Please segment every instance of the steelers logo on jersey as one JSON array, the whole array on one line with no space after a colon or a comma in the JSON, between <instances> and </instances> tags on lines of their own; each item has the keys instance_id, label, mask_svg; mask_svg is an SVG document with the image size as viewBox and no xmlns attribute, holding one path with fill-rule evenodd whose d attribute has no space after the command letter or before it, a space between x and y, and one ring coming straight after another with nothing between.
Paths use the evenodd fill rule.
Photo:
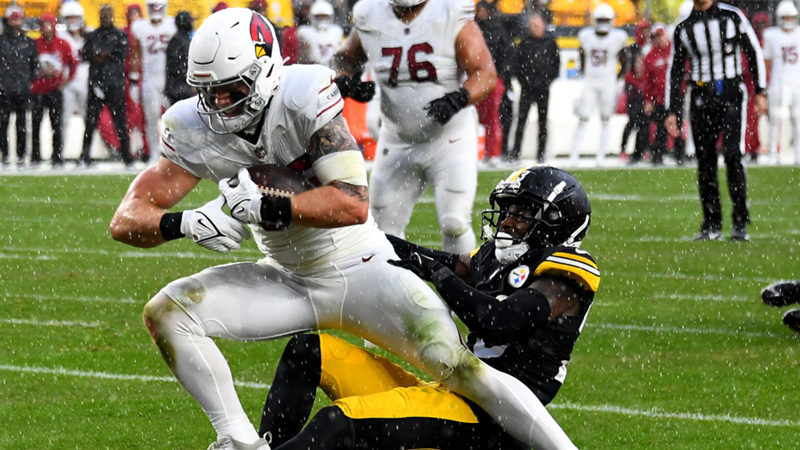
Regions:
<instances>
[{"instance_id":1,"label":"steelers logo on jersey","mask_svg":"<svg viewBox=\"0 0 800 450\"><path fill-rule=\"evenodd\" d=\"M518 288L523 286L529 277L531 273L530 268L526 265L521 265L510 272L508 276L508 281L511 286L515 288Z\"/></svg>"}]
</instances>

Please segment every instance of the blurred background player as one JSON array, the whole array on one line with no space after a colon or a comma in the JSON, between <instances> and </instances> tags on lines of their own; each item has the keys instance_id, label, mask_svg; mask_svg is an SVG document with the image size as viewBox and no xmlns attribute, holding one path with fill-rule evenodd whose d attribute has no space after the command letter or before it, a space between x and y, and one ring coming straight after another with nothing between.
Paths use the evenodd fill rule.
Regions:
<instances>
[{"instance_id":1,"label":"blurred background player","mask_svg":"<svg viewBox=\"0 0 800 450\"><path fill-rule=\"evenodd\" d=\"M770 131L769 138L769 162L774 165L779 163L778 149L781 138L782 109L789 107L792 130L792 144L795 150L795 163L800 164L800 128L797 123L800 116L800 50L800 32L797 28L798 18L798 10L790 0L783 0L776 9L778 27L771 27L764 32L764 56L768 82Z\"/></svg>"},{"instance_id":2,"label":"blurred background player","mask_svg":"<svg viewBox=\"0 0 800 450\"><path fill-rule=\"evenodd\" d=\"M493 164L497 162L504 149L503 141L504 135L500 115L500 105L505 92L505 88L503 80L504 76L510 79L510 75L506 75L503 70L505 56L508 49L513 48L513 44L510 43L510 37L502 16L496 9L494 5L485 0L481 0L476 5L475 21L481 30L488 49L493 59L498 75L496 88L488 97L476 105L479 121L485 128L485 153L484 160Z\"/></svg>"},{"instance_id":3,"label":"blurred background player","mask_svg":"<svg viewBox=\"0 0 800 450\"><path fill-rule=\"evenodd\" d=\"M188 55L191 38L191 34L193 30L193 19L190 13L186 11L180 11L175 18L176 32L168 44L166 55L166 75L165 94L172 105L183 99L196 95L195 89L186 83L186 75L188 67Z\"/></svg>"},{"instance_id":4,"label":"blurred background player","mask_svg":"<svg viewBox=\"0 0 800 450\"><path fill-rule=\"evenodd\" d=\"M629 121L623 130L620 154L623 160L627 158L630 165L636 164L642 160L648 147L650 134L649 129L650 120L645 112L644 93L645 80L643 77L644 59L640 52L631 60L631 69L626 73L624 81L624 90L626 94L626 109ZM634 150L629 159L625 153L630 136L635 130L636 134Z\"/></svg>"},{"instance_id":5,"label":"blurred background player","mask_svg":"<svg viewBox=\"0 0 800 450\"><path fill-rule=\"evenodd\" d=\"M63 128L62 124L63 102L63 90L67 83L74 78L78 63L73 56L72 49L68 43L55 35L56 18L53 14L45 13L40 17L40 25L41 37L36 40L39 62L39 69L38 74L31 87L32 96L32 136L31 165L38 165L41 159L40 146L40 128L44 113L44 109L47 108L52 132L52 151L51 158L53 168L63 167Z\"/></svg>"},{"instance_id":6,"label":"blurred background player","mask_svg":"<svg viewBox=\"0 0 800 450\"><path fill-rule=\"evenodd\" d=\"M92 30L86 28L84 20L84 9L78 1L72 0L63 2L59 12L62 21L66 26L66 30L57 32L58 37L65 40L72 48L74 58L79 62L75 76L64 88L64 114L62 118L66 123L72 115L78 115L84 120L87 101L89 70L89 63L81 58L81 52L85 42L86 33ZM64 139L70 139L66 135Z\"/></svg>"},{"instance_id":7,"label":"blurred background player","mask_svg":"<svg viewBox=\"0 0 800 450\"><path fill-rule=\"evenodd\" d=\"M8 166L9 139L8 132L11 113L15 114L17 165L19 169L24 168L27 138L26 113L30 108L31 94L30 87L37 74L38 68L37 48L35 42L23 32L22 27L24 16L22 8L12 4L5 10L6 28L0 38L0 150L2 154L4 168Z\"/></svg>"},{"instance_id":8,"label":"blurred background player","mask_svg":"<svg viewBox=\"0 0 800 450\"><path fill-rule=\"evenodd\" d=\"M149 149L145 134L145 125L144 114L142 109L141 92L141 65L133 45L131 45L129 49L125 64L125 72L127 76L126 83L126 112L129 132L132 140L134 136L138 134L142 142L142 147L134 155L134 159L143 159L145 162L149 153ZM125 16L127 25L123 30L128 34L129 43L133 43L136 39L131 28L132 24L143 19L142 7L138 4L132 4L127 7ZM104 125L101 119L101 130Z\"/></svg>"},{"instance_id":9,"label":"blurred background player","mask_svg":"<svg viewBox=\"0 0 800 450\"><path fill-rule=\"evenodd\" d=\"M311 24L298 27L297 34L299 45L299 62L305 64L318 64L329 66L330 59L341 44L344 36L343 28L333 23L334 9L332 5L325 0L317 0L311 5L310 14Z\"/></svg>"},{"instance_id":10,"label":"blurred background player","mask_svg":"<svg viewBox=\"0 0 800 450\"><path fill-rule=\"evenodd\" d=\"M475 248L476 239L470 222L477 183L477 161L478 145L476 113L470 106L486 98L495 87L496 71L480 30L474 21L474 2L469 0L363 0L356 4L354 11L354 29L331 61L340 76L337 81L344 96L361 95L363 83L357 75L367 61L374 68L381 91L381 123L375 164L370 178L370 208L380 229L387 233L402 237L417 201L429 185L433 188L439 224L443 235L443 250L454 253L468 252ZM372 94L360 97L368 100Z\"/></svg>"},{"instance_id":11,"label":"blurred background player","mask_svg":"<svg viewBox=\"0 0 800 450\"><path fill-rule=\"evenodd\" d=\"M609 120L614 111L617 92L617 64L624 68L626 60L624 49L627 45L627 33L614 27L615 12L608 4L602 3L593 10L593 26L582 29L578 36L580 43L580 65L584 79L584 87L578 111L579 119L571 156L571 163L576 164L579 160L585 127L590 115L599 104L602 127L597 156L597 164L601 166L605 157L609 135Z\"/></svg>"},{"instance_id":12,"label":"blurred background player","mask_svg":"<svg viewBox=\"0 0 800 450\"><path fill-rule=\"evenodd\" d=\"M167 17L167 0L146 0L149 20L140 20L131 24L131 31L136 40L132 45L134 49L134 61L138 61L141 66L141 91L142 105L145 121L145 137L150 154L148 164L152 165L156 163L160 155L160 149L158 125L163 111L169 106L169 102L165 95L166 69L166 52L169 42L177 31L173 17Z\"/></svg>"},{"instance_id":13,"label":"blurred background player","mask_svg":"<svg viewBox=\"0 0 800 450\"><path fill-rule=\"evenodd\" d=\"M645 111L649 118L645 132L649 139L650 122L654 124L656 129L654 141L650 148L653 165L663 165L663 156L667 149L667 132L664 124L667 114L664 95L668 74L671 50L671 44L666 28L663 24L658 23L653 26L652 36L653 44L652 48L644 60L643 71ZM677 165L683 165L684 153L683 136L676 136L674 140L674 152Z\"/></svg>"}]
</instances>

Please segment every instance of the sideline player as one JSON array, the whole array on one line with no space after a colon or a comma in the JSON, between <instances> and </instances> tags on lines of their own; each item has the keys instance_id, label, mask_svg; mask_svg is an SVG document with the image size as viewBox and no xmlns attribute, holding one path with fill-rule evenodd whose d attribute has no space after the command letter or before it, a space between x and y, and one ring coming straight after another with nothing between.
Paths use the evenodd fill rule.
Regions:
<instances>
[{"instance_id":1,"label":"sideline player","mask_svg":"<svg viewBox=\"0 0 800 450\"><path fill-rule=\"evenodd\" d=\"M88 91L89 63L81 59L81 51L85 43L85 35L92 30L85 27L84 18L84 9L77 0L63 2L59 12L62 23L66 23L66 31L58 30L56 36L66 41L72 49L74 58L79 62L77 68L75 76L63 89L64 101L63 105L64 111L62 118L66 126L72 115L79 115L83 120L86 111ZM64 142L69 142L70 136L64 136Z\"/></svg>"},{"instance_id":2,"label":"sideline player","mask_svg":"<svg viewBox=\"0 0 800 450\"><path fill-rule=\"evenodd\" d=\"M579 160L586 124L595 108L599 105L602 126L597 155L597 165L602 165L606 154L610 128L609 121L614 111L617 91L617 64L625 68L625 49L628 37L624 31L613 27L615 12L608 4L600 3L593 12L593 26L584 28L579 34L580 47L579 52L584 81L584 87L578 111L579 121L575 136L570 162L574 165Z\"/></svg>"},{"instance_id":3,"label":"sideline player","mask_svg":"<svg viewBox=\"0 0 800 450\"><path fill-rule=\"evenodd\" d=\"M381 91L381 121L376 158L370 181L370 208L380 229L386 233L402 237L417 201L429 185L433 188L439 225L443 235L443 250L461 254L474 249L476 240L470 223L477 182L477 120L473 105L487 97L495 87L497 75L480 29L474 21L474 2L470 0L363 0L354 5L354 29L332 60L332 66L356 87L343 89L343 96L352 96L361 84L356 76L367 61L374 68Z\"/></svg>"},{"instance_id":4,"label":"sideline player","mask_svg":"<svg viewBox=\"0 0 800 450\"><path fill-rule=\"evenodd\" d=\"M343 41L344 33L342 27L333 23L334 9L327 0L317 0L311 5L310 14L311 25L303 25L297 28L297 35L300 47L299 52L299 62L305 64L319 64L328 66L331 58Z\"/></svg>"},{"instance_id":5,"label":"sideline player","mask_svg":"<svg viewBox=\"0 0 800 450\"><path fill-rule=\"evenodd\" d=\"M797 28L798 20L798 11L794 4L791 0L784 0L776 7L776 14L780 27L769 27L763 34L763 49L768 82L770 130L769 141L769 160L771 165L779 165L778 149L781 133L781 111L783 107L789 106L792 129L792 142L795 149L795 163L800 165L800 127L798 121L800 114L800 32Z\"/></svg>"},{"instance_id":6,"label":"sideline player","mask_svg":"<svg viewBox=\"0 0 800 450\"><path fill-rule=\"evenodd\" d=\"M150 155L148 165L155 165L159 159L159 134L158 125L163 109L169 107L169 102L164 92L166 79L166 50L170 40L177 31L173 17L166 17L167 7L167 0L146 0L149 20L140 20L131 24L131 31L136 40L133 45L135 53L133 66L141 65L141 96L145 122L145 137Z\"/></svg>"},{"instance_id":7,"label":"sideline player","mask_svg":"<svg viewBox=\"0 0 800 450\"><path fill-rule=\"evenodd\" d=\"M223 252L237 249L248 234L242 222L270 224L276 230L268 232L256 225L251 228L265 257L262 261L217 266L171 283L145 305L144 321L170 370L206 412L219 437L211 448L268 450L245 414L236 394L230 369L211 337L263 341L314 329L337 328L365 338L398 355L477 403L515 437L541 449L571 449L576 448L525 384L480 362L460 344L458 331L442 301L421 279L386 262L396 257L391 245L375 226L369 212L366 172L363 158L341 115L343 101L331 70L321 66L297 65L284 67L273 28L264 17L243 8L230 8L210 15L196 32L190 47L187 81L197 89L200 97L179 101L164 114L163 157L134 180L110 224L112 238L136 247L152 247L186 236L207 249ZM263 197L244 168L265 162L289 166L321 186L290 198ZM204 178L219 183L223 196L195 210L167 213ZM227 178L239 174L239 186L231 188ZM229 205L235 220L221 211L224 202Z\"/></svg>"},{"instance_id":8,"label":"sideline player","mask_svg":"<svg viewBox=\"0 0 800 450\"><path fill-rule=\"evenodd\" d=\"M567 172L548 166L538 166L518 171L497 186L489 198L494 209L483 213L490 220L494 241L485 243L473 256L433 251L390 236L397 254L406 258L392 263L407 268L433 282L441 295L471 330L468 340L469 349L488 364L524 382L545 405L553 399L566 378L571 353L584 324L601 278L592 256L577 247L587 232L591 210L588 198L580 183ZM389 360L326 334L308 334L294 337L284 351L266 401L259 434L271 436L271 445L280 449L337 448L378 448L385 449L420 448L455 449L526 448L506 434L479 408L435 383L424 383ZM322 410L296 439L311 412L318 386L334 401L334 406ZM547 217L546 211L559 211L560 219L550 222L536 217Z\"/></svg>"}]
</instances>

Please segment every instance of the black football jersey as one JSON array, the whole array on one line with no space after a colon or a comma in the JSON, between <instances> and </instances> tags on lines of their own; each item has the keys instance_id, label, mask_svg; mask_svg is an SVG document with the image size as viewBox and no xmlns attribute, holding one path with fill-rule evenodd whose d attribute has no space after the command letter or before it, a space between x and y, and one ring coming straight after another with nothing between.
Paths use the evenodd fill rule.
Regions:
<instances>
[{"instance_id":1,"label":"black football jersey","mask_svg":"<svg viewBox=\"0 0 800 450\"><path fill-rule=\"evenodd\" d=\"M527 385L545 405L553 399L565 378L573 347L581 331L600 281L600 273L595 262L588 252L572 247L556 247L530 250L514 263L502 267L495 256L495 244L491 242L481 246L471 257L472 286L483 293L493 296L501 301L520 289L529 287L537 277L544 275L562 277L566 282L574 284L582 294L580 314L570 317L562 316L544 326L519 329L504 332L500 323L495 331L473 329L468 337L468 345L475 355L491 366L515 377Z\"/></svg>"}]
</instances>

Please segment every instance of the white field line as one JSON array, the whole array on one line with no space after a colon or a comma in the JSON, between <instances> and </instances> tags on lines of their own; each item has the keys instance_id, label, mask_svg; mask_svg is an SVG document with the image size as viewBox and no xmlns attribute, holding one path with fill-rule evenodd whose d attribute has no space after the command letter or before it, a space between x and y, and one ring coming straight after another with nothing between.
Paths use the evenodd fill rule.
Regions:
<instances>
[{"instance_id":1,"label":"white field line","mask_svg":"<svg viewBox=\"0 0 800 450\"><path fill-rule=\"evenodd\" d=\"M632 416L641 416L659 419L671 419L714 422L727 422L746 425L796 427L800 427L800 422L785 420L770 420L758 418L736 417L729 415L711 415L688 413L676 413L660 411L655 409L647 410L636 409L607 405L582 405L569 402L552 404L547 407L554 409L558 409L605 413L622 414ZM45 368L25 366L0 365L0 371L6 371L24 373L46 374L125 381L154 382L176 382L176 378L156 376L116 374L104 372L71 370L63 368ZM257 389L269 389L271 385L262 383L235 381L235 386Z\"/></svg>"},{"instance_id":2,"label":"white field line","mask_svg":"<svg viewBox=\"0 0 800 450\"><path fill-rule=\"evenodd\" d=\"M86 328L95 328L101 326L100 322L70 321L59 321L53 320L47 321L43 321L28 319L0 319L0 324L24 325L41 326L78 326Z\"/></svg>"},{"instance_id":3,"label":"white field line","mask_svg":"<svg viewBox=\"0 0 800 450\"><path fill-rule=\"evenodd\" d=\"M766 337L783 337L783 335L769 332L760 332L738 331L731 329L698 328L678 327L662 327L638 325L627 324L593 323L590 322L585 326L590 329L611 330L619 330L638 331L662 333L679 333L702 334L709 334L735 336Z\"/></svg>"},{"instance_id":4,"label":"white field line","mask_svg":"<svg viewBox=\"0 0 800 450\"><path fill-rule=\"evenodd\" d=\"M548 405L548 409L558 409L619 414L634 416L641 416L662 419L673 419L686 420L698 422L726 422L745 425L766 426L795 427L800 427L800 422L796 421L782 420L770 420L758 418L742 417L727 415L711 415L692 413L678 413L666 412L655 409L646 410L627 408L609 405L582 405L568 402Z\"/></svg>"},{"instance_id":5,"label":"white field line","mask_svg":"<svg viewBox=\"0 0 800 450\"><path fill-rule=\"evenodd\" d=\"M755 297L742 297L734 296L712 295L700 295L678 294L657 294L652 297L658 299L681 300L710 301L733 302L756 302L759 300Z\"/></svg>"},{"instance_id":6,"label":"white field line","mask_svg":"<svg viewBox=\"0 0 800 450\"><path fill-rule=\"evenodd\" d=\"M85 371L73 370L62 368L45 368L25 366L4 365L0 365L0 371L6 371L26 373L47 374L71 376L82 378L93 378L117 380L149 382L153 381L160 382L178 382L174 377L167 377L139 375L114 374L105 372ZM245 387L259 389L269 389L271 385L260 383L235 381L234 384L238 387Z\"/></svg>"},{"instance_id":7,"label":"white field line","mask_svg":"<svg viewBox=\"0 0 800 450\"><path fill-rule=\"evenodd\" d=\"M36 300L57 300L87 302L103 302L128 304L145 303L147 299L138 300L127 298L114 298L94 297L72 296L55 295L27 294L12 294L7 292L5 293L0 293L0 298L8 299L17 298L24 298Z\"/></svg>"},{"instance_id":8,"label":"white field line","mask_svg":"<svg viewBox=\"0 0 800 450\"><path fill-rule=\"evenodd\" d=\"M208 251L191 252L138 251L140 252L124 251L114 251L86 248L56 249L57 248L19 247L0 247L0 250L6 253L0 253L0 259L28 259L32 257L28 253L38 253L36 259L58 259L59 257L54 255L65 254L98 255L125 258L167 258L190 259L216 260L225 259L233 262L233 256L245 256L249 259L260 259L263 255L260 251L246 249L237 251L231 254L225 254Z\"/></svg>"}]
</instances>

